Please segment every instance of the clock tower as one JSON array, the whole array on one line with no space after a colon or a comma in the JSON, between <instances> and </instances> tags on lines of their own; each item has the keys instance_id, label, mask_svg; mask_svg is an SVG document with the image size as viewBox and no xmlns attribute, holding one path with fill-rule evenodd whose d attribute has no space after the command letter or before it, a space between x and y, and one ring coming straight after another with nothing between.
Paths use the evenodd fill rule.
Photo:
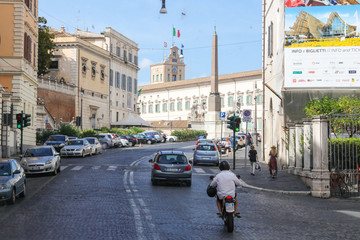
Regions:
<instances>
[{"instance_id":1,"label":"clock tower","mask_svg":"<svg viewBox=\"0 0 360 240\"><path fill-rule=\"evenodd\" d=\"M150 66L151 77L150 82L152 84L164 83L168 82L179 81L185 80L185 69L184 58L182 54L182 48L179 56L179 48L173 45L170 49L170 53L166 59L161 63L154 64Z\"/></svg>"}]
</instances>

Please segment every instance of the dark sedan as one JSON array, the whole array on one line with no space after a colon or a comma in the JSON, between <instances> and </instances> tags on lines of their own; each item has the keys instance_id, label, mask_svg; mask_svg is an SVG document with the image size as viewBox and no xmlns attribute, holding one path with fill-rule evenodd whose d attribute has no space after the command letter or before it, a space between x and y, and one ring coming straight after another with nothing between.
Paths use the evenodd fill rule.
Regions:
<instances>
[{"instance_id":1,"label":"dark sedan","mask_svg":"<svg viewBox=\"0 0 360 240\"><path fill-rule=\"evenodd\" d=\"M123 136L129 141L129 145L131 146L135 146L137 143L137 138L135 136L129 135L121 135Z\"/></svg>"},{"instance_id":2,"label":"dark sedan","mask_svg":"<svg viewBox=\"0 0 360 240\"><path fill-rule=\"evenodd\" d=\"M51 135L47 140L44 145L50 145L54 146L55 149L58 153L63 148L68 140L68 136L64 135Z\"/></svg>"},{"instance_id":3,"label":"dark sedan","mask_svg":"<svg viewBox=\"0 0 360 240\"><path fill-rule=\"evenodd\" d=\"M136 137L139 144L141 143L143 144L147 143L145 144L152 144L158 142L154 139L156 138L152 138L144 134L135 134L137 135L133 135Z\"/></svg>"},{"instance_id":4,"label":"dark sedan","mask_svg":"<svg viewBox=\"0 0 360 240\"><path fill-rule=\"evenodd\" d=\"M0 201L6 201L10 204L14 204L17 196L25 197L26 191L26 176L22 167L18 164L16 160L12 159L4 160L0 160Z\"/></svg>"}]
</instances>

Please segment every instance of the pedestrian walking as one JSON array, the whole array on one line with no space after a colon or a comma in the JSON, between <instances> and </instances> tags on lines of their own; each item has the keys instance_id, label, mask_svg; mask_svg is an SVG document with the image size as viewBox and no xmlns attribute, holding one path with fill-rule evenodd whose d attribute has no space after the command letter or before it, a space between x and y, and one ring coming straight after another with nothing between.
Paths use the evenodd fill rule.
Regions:
<instances>
[{"instance_id":1,"label":"pedestrian walking","mask_svg":"<svg viewBox=\"0 0 360 240\"><path fill-rule=\"evenodd\" d=\"M226 156L228 156L231 146L231 142L228 137L227 139L226 137L226 139L224 143L225 151Z\"/></svg>"},{"instance_id":2,"label":"pedestrian walking","mask_svg":"<svg viewBox=\"0 0 360 240\"><path fill-rule=\"evenodd\" d=\"M248 153L249 158L251 165L252 170L251 175L254 176L255 174L255 169L256 163L258 160L258 158L257 151L256 151L254 146L252 145L251 144L250 151Z\"/></svg>"},{"instance_id":3,"label":"pedestrian walking","mask_svg":"<svg viewBox=\"0 0 360 240\"><path fill-rule=\"evenodd\" d=\"M251 146L253 141L250 133L249 132L246 136L246 150L248 153L250 149L250 145Z\"/></svg>"},{"instance_id":4,"label":"pedestrian walking","mask_svg":"<svg viewBox=\"0 0 360 240\"><path fill-rule=\"evenodd\" d=\"M277 153L276 146L272 146L269 154L270 158L269 162L268 164L270 173L272 177L272 178L276 178L275 177L277 173Z\"/></svg>"}]
</instances>

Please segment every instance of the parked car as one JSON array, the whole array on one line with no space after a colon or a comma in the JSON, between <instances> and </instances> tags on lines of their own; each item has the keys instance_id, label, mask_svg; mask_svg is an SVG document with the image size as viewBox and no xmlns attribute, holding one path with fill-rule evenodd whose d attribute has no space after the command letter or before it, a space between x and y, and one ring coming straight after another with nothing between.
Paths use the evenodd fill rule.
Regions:
<instances>
[{"instance_id":1,"label":"parked car","mask_svg":"<svg viewBox=\"0 0 360 240\"><path fill-rule=\"evenodd\" d=\"M193 165L195 166L199 164L213 164L217 166L219 165L220 159L219 153L217 147L214 143L199 143L194 150L193 159Z\"/></svg>"},{"instance_id":2,"label":"parked car","mask_svg":"<svg viewBox=\"0 0 360 240\"><path fill-rule=\"evenodd\" d=\"M60 152L61 148L65 146L65 144L68 140L68 136L64 135L50 135L48 139L46 140L44 145L50 145L54 146L55 150L58 152Z\"/></svg>"},{"instance_id":3,"label":"parked car","mask_svg":"<svg viewBox=\"0 0 360 240\"><path fill-rule=\"evenodd\" d=\"M103 150L102 146L99 141L96 137L86 137L85 139L88 141L92 148L92 154L98 154L102 153L102 148Z\"/></svg>"},{"instance_id":4,"label":"parked car","mask_svg":"<svg viewBox=\"0 0 360 240\"><path fill-rule=\"evenodd\" d=\"M68 140L71 140L78 139L78 137L68 137Z\"/></svg>"},{"instance_id":5,"label":"parked car","mask_svg":"<svg viewBox=\"0 0 360 240\"><path fill-rule=\"evenodd\" d=\"M85 139L75 139L77 140L72 140L67 142L65 146L61 149L61 153L60 151L61 156L80 156L84 157L88 155L92 155L92 148L89 142Z\"/></svg>"},{"instance_id":6,"label":"parked car","mask_svg":"<svg viewBox=\"0 0 360 240\"><path fill-rule=\"evenodd\" d=\"M151 136L155 138L157 142L162 142L163 140L163 139L159 134L158 132L154 131L144 131L146 132L142 132L148 135L149 136Z\"/></svg>"},{"instance_id":7,"label":"parked car","mask_svg":"<svg viewBox=\"0 0 360 240\"><path fill-rule=\"evenodd\" d=\"M174 142L178 141L178 137L176 136L167 135L166 137L169 142Z\"/></svg>"},{"instance_id":8,"label":"parked car","mask_svg":"<svg viewBox=\"0 0 360 240\"><path fill-rule=\"evenodd\" d=\"M192 173L192 169L191 165L192 161L188 161L188 160L184 152L178 151L160 151L155 155L154 159L150 159L149 161L152 165L151 180L152 184L155 185L161 181L181 182L185 182L187 186L191 186Z\"/></svg>"},{"instance_id":9,"label":"parked car","mask_svg":"<svg viewBox=\"0 0 360 240\"><path fill-rule=\"evenodd\" d=\"M122 147L126 147L130 146L130 144L126 137L123 135L117 135L117 136L120 140L120 145L118 146Z\"/></svg>"},{"instance_id":10,"label":"parked car","mask_svg":"<svg viewBox=\"0 0 360 240\"><path fill-rule=\"evenodd\" d=\"M258 140L256 141L261 142L261 134L259 133L251 133L252 138ZM254 136L257 135L257 137Z\"/></svg>"},{"instance_id":11,"label":"parked car","mask_svg":"<svg viewBox=\"0 0 360 240\"><path fill-rule=\"evenodd\" d=\"M161 137L163 138L163 141L161 141L165 143L167 139L167 134L159 132Z\"/></svg>"},{"instance_id":12,"label":"parked car","mask_svg":"<svg viewBox=\"0 0 360 240\"><path fill-rule=\"evenodd\" d=\"M98 138L100 143L105 147L103 148L110 148L115 146L115 138L113 138L113 136L109 133L101 133L96 137Z\"/></svg>"},{"instance_id":13,"label":"parked car","mask_svg":"<svg viewBox=\"0 0 360 240\"><path fill-rule=\"evenodd\" d=\"M145 134L143 134L139 133L141 134L136 134L135 137L136 137L139 144L142 143L151 144L156 143L156 142L155 138L151 138Z\"/></svg>"},{"instance_id":14,"label":"parked car","mask_svg":"<svg viewBox=\"0 0 360 240\"><path fill-rule=\"evenodd\" d=\"M136 137L135 137L131 135L123 135L123 137L125 137L128 141L129 146L135 146L137 144L137 140Z\"/></svg>"},{"instance_id":15,"label":"parked car","mask_svg":"<svg viewBox=\"0 0 360 240\"><path fill-rule=\"evenodd\" d=\"M116 147L120 147L124 146L121 140L121 137L119 135L112 133L111 134L112 138L113 136L114 142L114 146Z\"/></svg>"},{"instance_id":16,"label":"parked car","mask_svg":"<svg viewBox=\"0 0 360 240\"><path fill-rule=\"evenodd\" d=\"M25 197L26 193L26 176L24 170L21 166L15 159L1 159L0 162L0 201L6 201L10 204L14 204L17 196Z\"/></svg>"},{"instance_id":17,"label":"parked car","mask_svg":"<svg viewBox=\"0 0 360 240\"><path fill-rule=\"evenodd\" d=\"M37 146L35 147L31 147L27 149L21 159L20 163L24 170L26 175L46 173L51 173L56 176L60 170L61 160L59 154L53 146Z\"/></svg>"},{"instance_id":18,"label":"parked car","mask_svg":"<svg viewBox=\"0 0 360 240\"><path fill-rule=\"evenodd\" d=\"M199 138L196 144L197 145L200 143L214 143L214 141L210 139L201 138L200 140Z\"/></svg>"}]
</instances>

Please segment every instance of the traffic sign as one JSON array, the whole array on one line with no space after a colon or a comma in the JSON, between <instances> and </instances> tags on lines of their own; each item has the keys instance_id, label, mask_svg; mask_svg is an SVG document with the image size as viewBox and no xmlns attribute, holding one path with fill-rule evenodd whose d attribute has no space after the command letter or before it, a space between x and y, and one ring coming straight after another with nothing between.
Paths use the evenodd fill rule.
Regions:
<instances>
[{"instance_id":1,"label":"traffic sign","mask_svg":"<svg viewBox=\"0 0 360 240\"><path fill-rule=\"evenodd\" d=\"M225 112L220 112L220 118L225 118Z\"/></svg>"},{"instance_id":2,"label":"traffic sign","mask_svg":"<svg viewBox=\"0 0 360 240\"><path fill-rule=\"evenodd\" d=\"M244 110L243 113L243 122L251 122L251 110L247 109L248 110Z\"/></svg>"}]
</instances>

